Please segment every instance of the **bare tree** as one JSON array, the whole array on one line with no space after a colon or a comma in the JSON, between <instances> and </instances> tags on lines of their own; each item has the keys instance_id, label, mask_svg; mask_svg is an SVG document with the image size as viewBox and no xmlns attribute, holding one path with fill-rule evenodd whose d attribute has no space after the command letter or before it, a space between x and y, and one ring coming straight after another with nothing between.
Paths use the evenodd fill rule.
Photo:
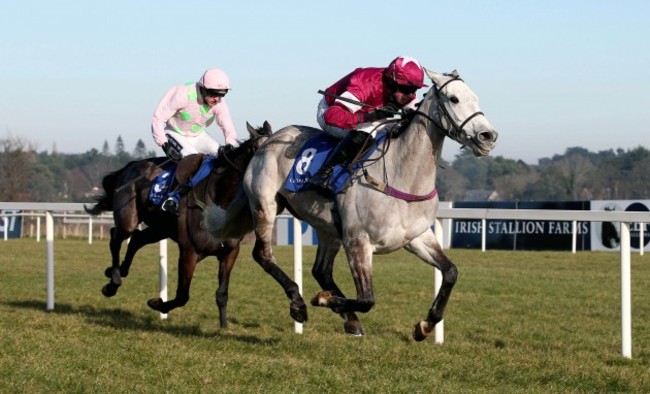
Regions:
<instances>
[{"instance_id":1,"label":"bare tree","mask_svg":"<svg viewBox=\"0 0 650 394\"><path fill-rule=\"evenodd\" d=\"M31 197L28 191L28 183L32 175L33 164L36 160L36 144L10 134L5 138L0 140L0 201L30 201Z\"/></svg>"}]
</instances>

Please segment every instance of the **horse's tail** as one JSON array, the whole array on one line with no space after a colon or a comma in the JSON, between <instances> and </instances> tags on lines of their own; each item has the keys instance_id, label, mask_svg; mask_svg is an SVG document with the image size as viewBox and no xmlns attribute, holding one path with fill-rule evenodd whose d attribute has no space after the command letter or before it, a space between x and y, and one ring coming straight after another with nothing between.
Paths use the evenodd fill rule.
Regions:
<instances>
[{"instance_id":1,"label":"horse's tail","mask_svg":"<svg viewBox=\"0 0 650 394\"><path fill-rule=\"evenodd\" d=\"M92 207L84 205L84 210L89 214L94 215L98 215L105 211L113 211L113 196L118 184L118 179L131 163L118 170L110 173L103 178L102 182L102 186L104 190L104 193L96 198L96 203Z\"/></svg>"},{"instance_id":2,"label":"horse's tail","mask_svg":"<svg viewBox=\"0 0 650 394\"><path fill-rule=\"evenodd\" d=\"M253 230L253 220L249 206L248 199L241 187L234 199L225 210L217 205L211 205L206 207L203 214L202 226L217 239L224 240L230 238L241 238L249 232Z\"/></svg>"}]
</instances>

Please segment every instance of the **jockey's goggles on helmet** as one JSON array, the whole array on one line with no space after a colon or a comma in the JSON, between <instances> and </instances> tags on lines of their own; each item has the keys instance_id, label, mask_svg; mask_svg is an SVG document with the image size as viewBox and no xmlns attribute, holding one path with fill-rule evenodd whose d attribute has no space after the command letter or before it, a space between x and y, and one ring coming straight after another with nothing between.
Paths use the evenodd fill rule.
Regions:
<instances>
[{"instance_id":1,"label":"jockey's goggles on helmet","mask_svg":"<svg viewBox=\"0 0 650 394\"><path fill-rule=\"evenodd\" d=\"M416 93L416 92L419 88L415 86L401 85L397 84L399 85L396 85L396 90L404 94L409 95Z\"/></svg>"},{"instance_id":2,"label":"jockey's goggles on helmet","mask_svg":"<svg viewBox=\"0 0 650 394\"><path fill-rule=\"evenodd\" d=\"M228 93L228 89L212 89L202 88L203 94L203 95L211 97L223 97Z\"/></svg>"}]
</instances>

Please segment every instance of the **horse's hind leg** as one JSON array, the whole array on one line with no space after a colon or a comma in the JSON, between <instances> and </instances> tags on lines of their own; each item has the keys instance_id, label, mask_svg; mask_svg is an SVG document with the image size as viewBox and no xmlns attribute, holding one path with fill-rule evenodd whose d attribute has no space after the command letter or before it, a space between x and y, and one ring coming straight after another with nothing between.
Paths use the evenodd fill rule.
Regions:
<instances>
[{"instance_id":1,"label":"horse's hind leg","mask_svg":"<svg viewBox=\"0 0 650 394\"><path fill-rule=\"evenodd\" d=\"M413 332L413 338L417 341L423 341L430 333L436 324L441 321L452 290L457 280L457 271L456 267L448 258L437 241L433 232L429 229L419 237L413 240L405 246L406 250L414 254L440 270L442 274L442 283L438 293L435 298L426 318L415 325Z\"/></svg>"},{"instance_id":2,"label":"horse's hind leg","mask_svg":"<svg viewBox=\"0 0 650 394\"><path fill-rule=\"evenodd\" d=\"M312 270L312 274L323 290L314 296L310 303L314 306L323 306L321 301L327 299L331 296L345 297L343 293L336 284L333 277L333 267L335 258L341 246L340 241L327 239L321 234L319 234L319 242L315 262ZM349 334L356 336L363 336L364 332L363 327L355 312L344 312L340 314L344 321L344 331Z\"/></svg>"},{"instance_id":3,"label":"horse's hind leg","mask_svg":"<svg viewBox=\"0 0 650 394\"><path fill-rule=\"evenodd\" d=\"M161 240L168 237L166 236L168 235L158 230L158 226L153 227L148 227L143 230L135 230L131 236L124 259L120 265L119 269L121 277L124 278L128 276L130 268L136 253L139 250L144 246Z\"/></svg>"},{"instance_id":4,"label":"horse's hind leg","mask_svg":"<svg viewBox=\"0 0 650 394\"><path fill-rule=\"evenodd\" d=\"M233 268L240 249L240 245L239 240L228 240L223 242L222 246L217 253L217 257L219 261L219 270L218 275L219 285L215 295L216 303L218 307L220 319L220 328L227 328L227 312L228 294L230 275Z\"/></svg>"},{"instance_id":5,"label":"horse's hind leg","mask_svg":"<svg viewBox=\"0 0 650 394\"><path fill-rule=\"evenodd\" d=\"M253 257L256 262L283 287L287 296L290 300L290 315L296 322L303 323L307 321L307 309L303 299L300 294L298 285L277 265L271 246L272 235L275 216L276 205L272 203L266 206L266 209L260 205L254 210L255 230L256 240L253 252Z\"/></svg>"}]
</instances>

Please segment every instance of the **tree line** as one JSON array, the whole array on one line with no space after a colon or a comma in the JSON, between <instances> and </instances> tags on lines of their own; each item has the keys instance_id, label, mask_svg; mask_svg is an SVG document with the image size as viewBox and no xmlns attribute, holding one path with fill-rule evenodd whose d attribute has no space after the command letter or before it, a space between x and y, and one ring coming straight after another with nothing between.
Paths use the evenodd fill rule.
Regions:
<instances>
[{"instance_id":1,"label":"tree line","mask_svg":"<svg viewBox=\"0 0 650 394\"><path fill-rule=\"evenodd\" d=\"M438 174L437 187L441 201L491 200L516 201L567 201L641 199L650 199L650 151L642 146L627 150L620 149L592 152L580 147L568 148L565 153L538 160L538 164L534 165L500 156L477 158L468 150L461 150L451 163L441 159ZM138 140L132 151L127 151L120 135L116 140L112 150L106 140L101 151L94 148L82 154L67 154L43 151L37 152L35 144L22 138L10 136L0 140L0 201L32 202L90 202L94 194L101 193L101 181L104 175L121 167L131 161L163 154L158 151L148 150L142 140Z\"/></svg>"}]
</instances>

